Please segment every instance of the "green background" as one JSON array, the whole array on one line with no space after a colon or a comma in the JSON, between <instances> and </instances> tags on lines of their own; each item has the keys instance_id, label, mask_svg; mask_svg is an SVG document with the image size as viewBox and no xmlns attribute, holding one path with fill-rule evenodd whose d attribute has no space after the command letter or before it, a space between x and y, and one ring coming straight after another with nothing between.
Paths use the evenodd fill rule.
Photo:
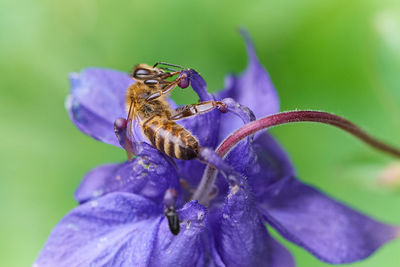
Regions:
<instances>
[{"instance_id":1,"label":"green background","mask_svg":"<svg viewBox=\"0 0 400 267\"><path fill-rule=\"evenodd\" d=\"M243 41L237 31L238 26L245 26L253 37L260 60L267 68L280 96L282 110L299 109L313 109L330 111L352 120L376 136L400 147L400 5L398 1L375 0L231 1L179 1L175 0L139 1L71 0L67 1L6 0L0 2L0 119L1 150L0 157L0 266L30 266L44 243L50 231L63 215L76 205L72 197L74 191L85 172L100 164L124 160L125 151L96 141L80 133L70 121L64 108L64 101L69 90L68 73L90 66L97 66L129 71L134 64L167 61L195 68L204 75L212 92L223 87L224 75L229 72L239 72L245 68L247 60ZM373 150L347 134L328 126L305 124L278 127L272 131L291 155L301 179L318 187L329 194L382 221L400 224L400 190L378 186L376 180L382 170L395 159ZM350 266L400 266L400 240L385 246L370 258ZM299 266L327 266L300 248L284 242L293 253ZM181 103L195 101L194 96L187 91L173 95Z\"/></svg>"}]
</instances>

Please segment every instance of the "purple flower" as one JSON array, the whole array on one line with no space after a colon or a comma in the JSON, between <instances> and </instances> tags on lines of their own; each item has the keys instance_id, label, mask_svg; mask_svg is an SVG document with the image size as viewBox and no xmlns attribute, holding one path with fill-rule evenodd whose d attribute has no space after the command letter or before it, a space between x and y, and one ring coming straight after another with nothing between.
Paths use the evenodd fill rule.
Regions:
<instances>
[{"instance_id":1,"label":"purple flower","mask_svg":"<svg viewBox=\"0 0 400 267\"><path fill-rule=\"evenodd\" d=\"M203 197L208 205L189 198L202 178L206 165L197 160L187 161L171 160L149 145L144 144L133 161L100 166L87 173L74 196L80 204L65 216L54 229L36 261L36 266L277 266L295 266L292 255L268 233L265 223L273 227L286 239L304 248L320 260L330 263L348 263L366 258L382 245L398 236L399 228L376 221L325 195L317 189L298 180L294 169L287 155L275 140L265 131L252 138L241 141L225 158L226 162L245 177L240 183L229 186L222 174L217 178L215 191ZM127 74L112 70L91 68L70 76L72 90L66 104L71 119L82 132L108 144L120 146L112 127L117 118L126 117L125 100L125 90L133 81ZM279 112L279 101L268 75L257 59L252 43L246 35L246 44L250 60L246 71L238 76L227 76L226 89L213 96L206 91L206 83L197 72L192 70L190 80L192 87L202 100L232 98L242 105L247 106L259 117ZM232 113L222 114L217 110L181 121L183 126L197 136L202 147L215 148L225 136L241 126L246 119L246 112L238 110L232 104ZM171 187L177 191L176 206L180 224L180 234L172 235L164 214L165 194Z\"/></svg>"}]
</instances>

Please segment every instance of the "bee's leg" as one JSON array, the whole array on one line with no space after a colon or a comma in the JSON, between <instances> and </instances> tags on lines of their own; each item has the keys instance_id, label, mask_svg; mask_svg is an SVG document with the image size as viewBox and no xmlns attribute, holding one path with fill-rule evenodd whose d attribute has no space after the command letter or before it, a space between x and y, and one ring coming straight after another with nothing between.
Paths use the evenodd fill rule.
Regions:
<instances>
[{"instance_id":1,"label":"bee's leg","mask_svg":"<svg viewBox=\"0 0 400 267\"><path fill-rule=\"evenodd\" d=\"M168 69L173 72L166 72L163 74L159 75L160 78L165 79L166 79L173 76L178 75L182 72L180 71L175 71L177 70Z\"/></svg>"},{"instance_id":2,"label":"bee's leg","mask_svg":"<svg viewBox=\"0 0 400 267\"><path fill-rule=\"evenodd\" d=\"M227 108L226 104L220 101L213 101L212 100L208 101L200 102L196 104L187 105L179 108L175 110L175 113L169 118L172 120L178 120L205 113L209 112L217 108L222 112L226 112L226 108Z\"/></svg>"},{"instance_id":3,"label":"bee's leg","mask_svg":"<svg viewBox=\"0 0 400 267\"><path fill-rule=\"evenodd\" d=\"M146 98L146 101L150 101L155 99L170 92L180 83L182 79L187 78L185 77L178 77L178 78L171 82L167 81L147 80L143 83L148 84L155 84L157 83L161 85L162 89L154 93Z\"/></svg>"},{"instance_id":4,"label":"bee's leg","mask_svg":"<svg viewBox=\"0 0 400 267\"><path fill-rule=\"evenodd\" d=\"M176 86L177 85L176 83L172 84L173 82L172 83L166 86L163 90L159 90L152 94L146 98L146 101L151 101L160 97L163 95L167 94L173 90Z\"/></svg>"}]
</instances>

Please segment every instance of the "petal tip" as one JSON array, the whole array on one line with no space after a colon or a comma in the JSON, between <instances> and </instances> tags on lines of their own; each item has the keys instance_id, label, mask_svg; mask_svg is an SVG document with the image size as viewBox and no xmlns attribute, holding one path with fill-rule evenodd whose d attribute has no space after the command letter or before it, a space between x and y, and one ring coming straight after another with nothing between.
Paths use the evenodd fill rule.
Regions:
<instances>
[{"instance_id":1,"label":"petal tip","mask_svg":"<svg viewBox=\"0 0 400 267\"><path fill-rule=\"evenodd\" d=\"M78 72L70 72L68 76L69 81L71 90L71 93L73 93L75 89L80 87L81 79L81 74Z\"/></svg>"},{"instance_id":2,"label":"petal tip","mask_svg":"<svg viewBox=\"0 0 400 267\"><path fill-rule=\"evenodd\" d=\"M247 52L249 56L250 62L258 62L258 60L255 52L255 48L251 37L250 34L247 29L243 28L240 28L239 31L241 35L245 42Z\"/></svg>"},{"instance_id":3,"label":"petal tip","mask_svg":"<svg viewBox=\"0 0 400 267\"><path fill-rule=\"evenodd\" d=\"M81 77L80 76L79 72L70 72L68 76L70 80L77 80Z\"/></svg>"},{"instance_id":4,"label":"petal tip","mask_svg":"<svg viewBox=\"0 0 400 267\"><path fill-rule=\"evenodd\" d=\"M248 30L244 27L240 27L239 30L239 32L244 39L245 39L246 43L251 44L252 46L252 41Z\"/></svg>"}]
</instances>

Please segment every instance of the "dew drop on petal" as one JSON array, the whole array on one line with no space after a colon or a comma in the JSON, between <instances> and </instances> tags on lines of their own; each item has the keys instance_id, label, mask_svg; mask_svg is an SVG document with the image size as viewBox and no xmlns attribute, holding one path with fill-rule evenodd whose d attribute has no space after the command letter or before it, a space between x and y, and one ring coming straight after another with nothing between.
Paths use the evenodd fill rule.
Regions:
<instances>
[{"instance_id":1,"label":"dew drop on petal","mask_svg":"<svg viewBox=\"0 0 400 267\"><path fill-rule=\"evenodd\" d=\"M157 165L156 168L156 174L160 175L165 174L166 170L165 166L161 165Z\"/></svg>"},{"instance_id":2,"label":"dew drop on petal","mask_svg":"<svg viewBox=\"0 0 400 267\"><path fill-rule=\"evenodd\" d=\"M239 190L239 185L235 185L230 188L230 192L228 196L229 199L233 197Z\"/></svg>"},{"instance_id":3,"label":"dew drop on petal","mask_svg":"<svg viewBox=\"0 0 400 267\"><path fill-rule=\"evenodd\" d=\"M67 227L69 229L75 230L76 231L80 229L74 224L68 224Z\"/></svg>"},{"instance_id":4,"label":"dew drop on petal","mask_svg":"<svg viewBox=\"0 0 400 267\"><path fill-rule=\"evenodd\" d=\"M202 221L204 217L204 212L199 212L197 215L197 219L200 221Z\"/></svg>"},{"instance_id":5,"label":"dew drop on petal","mask_svg":"<svg viewBox=\"0 0 400 267\"><path fill-rule=\"evenodd\" d=\"M95 198L100 196L104 193L103 190L99 189L101 190L97 190L93 191L92 196Z\"/></svg>"}]
</instances>

